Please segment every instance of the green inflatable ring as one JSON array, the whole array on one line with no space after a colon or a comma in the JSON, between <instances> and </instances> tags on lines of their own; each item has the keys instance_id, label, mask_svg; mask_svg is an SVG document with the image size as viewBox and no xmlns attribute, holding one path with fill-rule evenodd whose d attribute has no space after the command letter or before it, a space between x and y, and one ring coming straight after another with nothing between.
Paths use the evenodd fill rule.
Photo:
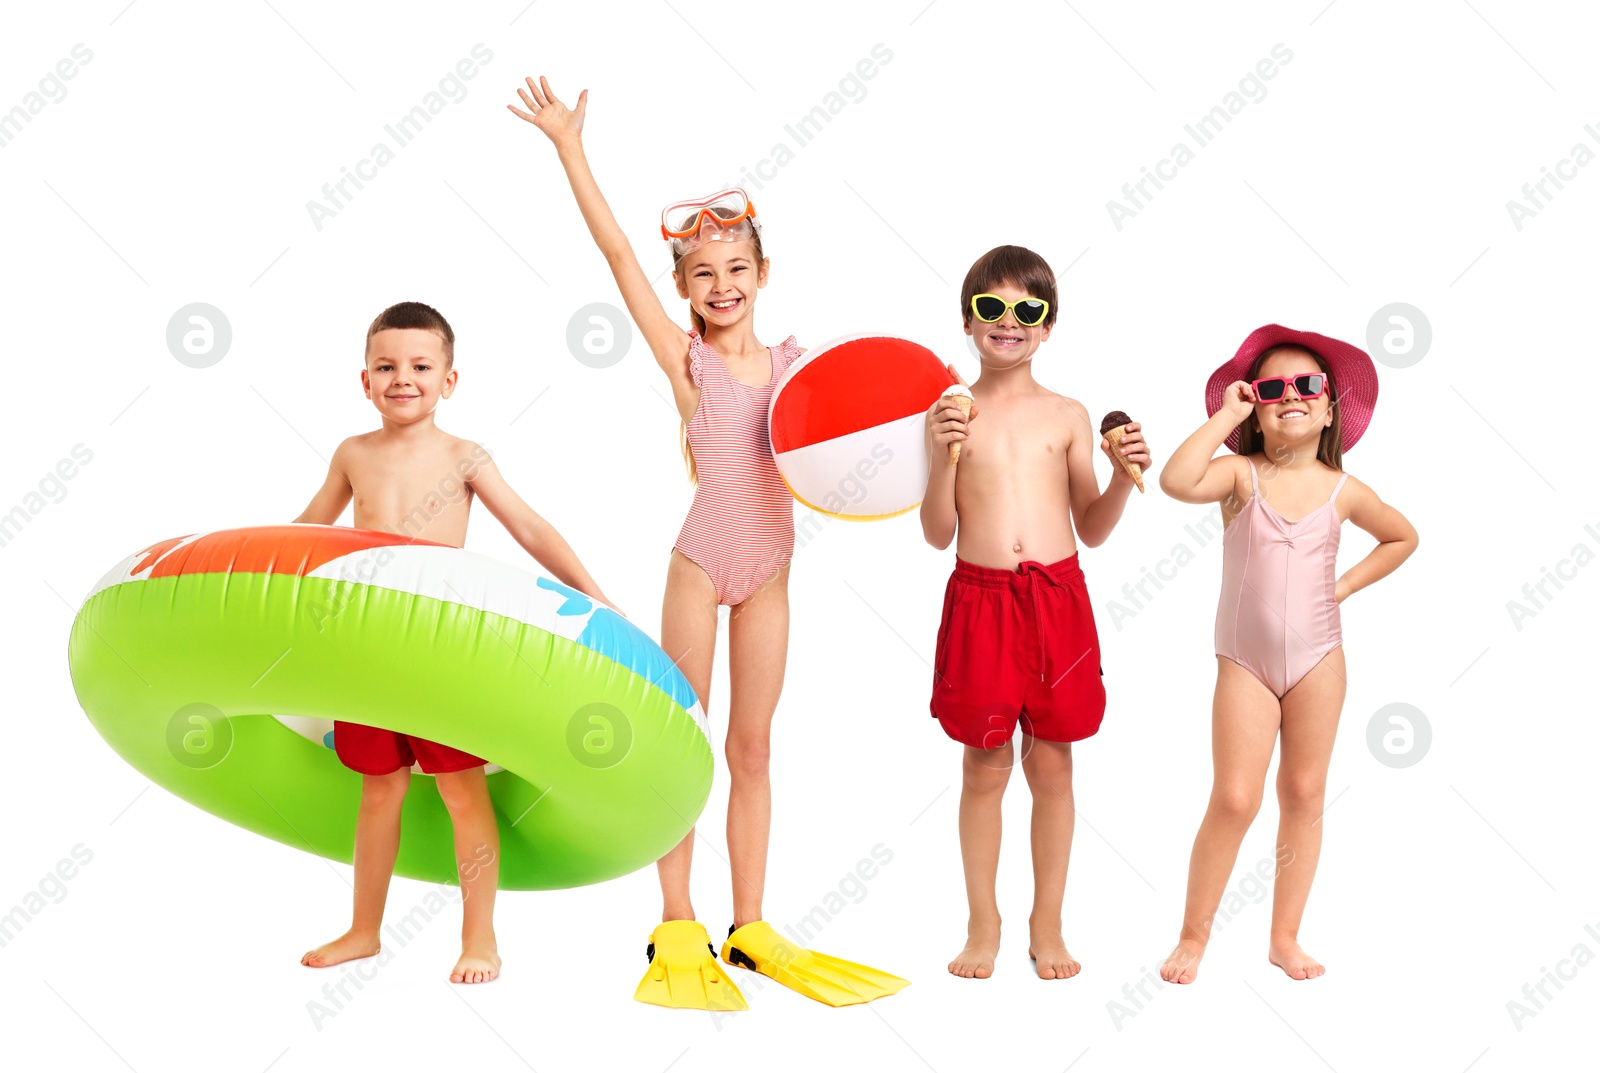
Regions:
<instances>
[{"instance_id":1,"label":"green inflatable ring","mask_svg":"<svg viewBox=\"0 0 1600 1073\"><path fill-rule=\"evenodd\" d=\"M501 834L500 886L505 889L555 889L590 884L626 874L660 858L689 832L708 797L714 765L702 708L671 658L627 619L572 589L462 549L366 530L298 524L230 530L164 540L119 562L90 593L74 620L69 645L71 677L80 703L98 732L131 766L181 798L244 828L327 858L350 862L362 777L342 765L331 746L331 719L354 722L430 739L493 761L488 779ZM450 820L430 776L414 773L404 809L396 874L437 883L457 882Z\"/></svg>"}]
</instances>

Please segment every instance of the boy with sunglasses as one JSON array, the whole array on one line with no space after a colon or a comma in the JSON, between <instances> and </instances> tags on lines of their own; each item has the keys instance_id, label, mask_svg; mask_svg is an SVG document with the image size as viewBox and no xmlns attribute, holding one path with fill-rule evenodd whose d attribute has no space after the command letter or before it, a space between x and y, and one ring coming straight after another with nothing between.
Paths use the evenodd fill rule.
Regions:
<instances>
[{"instance_id":1,"label":"boy with sunglasses","mask_svg":"<svg viewBox=\"0 0 1600 1073\"><path fill-rule=\"evenodd\" d=\"M1067 979L1080 971L1063 942L1061 915L1073 827L1071 742L1096 733L1105 708L1097 634L1077 553L1078 541L1093 547L1105 541L1123 513L1134 480L1117 464L1106 492L1100 492L1091 456L1096 441L1113 458L1082 404L1042 387L1032 376L1032 357L1055 323L1057 303L1055 276L1041 256L1018 246L1001 246L984 255L970 268L962 287L963 324L979 355L982 373L972 385L970 415L946 395L929 409L926 421L930 476L920 515L927 543L942 550L957 540L957 562L947 586L937 644L931 713L964 748L960 835L969 906L968 944L948 967L952 974L973 979L990 977L1001 937L995 889L1001 828L1001 800L1015 759L1011 737L1020 720L1023 732L1021 764L1033 795L1032 838L1035 880L1029 952L1042 979ZM1137 423L1129 423L1118 449L1127 460L1148 470L1151 459ZM951 460L951 443L963 444L958 463Z\"/></svg>"}]
</instances>

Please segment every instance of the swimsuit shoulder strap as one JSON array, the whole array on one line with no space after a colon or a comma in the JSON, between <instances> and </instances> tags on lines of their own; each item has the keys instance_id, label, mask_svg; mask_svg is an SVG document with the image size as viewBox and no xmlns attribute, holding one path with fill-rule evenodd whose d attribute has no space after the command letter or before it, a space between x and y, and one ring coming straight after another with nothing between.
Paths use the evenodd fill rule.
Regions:
<instances>
[{"instance_id":1,"label":"swimsuit shoulder strap","mask_svg":"<svg viewBox=\"0 0 1600 1073\"><path fill-rule=\"evenodd\" d=\"M695 328L688 331L689 341L689 368L693 384L703 389L707 368L714 370L721 366L714 351Z\"/></svg>"},{"instance_id":2,"label":"swimsuit shoulder strap","mask_svg":"<svg viewBox=\"0 0 1600 1073\"><path fill-rule=\"evenodd\" d=\"M1260 490L1257 476L1257 472L1252 459L1247 456L1245 457L1250 469L1252 488L1253 494L1259 495Z\"/></svg>"},{"instance_id":3,"label":"swimsuit shoulder strap","mask_svg":"<svg viewBox=\"0 0 1600 1073\"><path fill-rule=\"evenodd\" d=\"M774 347L770 348L774 367L773 372L774 378L781 377L790 364L799 356L799 349L795 336L791 335L781 343Z\"/></svg>"},{"instance_id":4,"label":"swimsuit shoulder strap","mask_svg":"<svg viewBox=\"0 0 1600 1073\"><path fill-rule=\"evenodd\" d=\"M1329 498L1329 502L1334 501L1348 478L1348 473L1342 473L1332 492Z\"/></svg>"}]
</instances>

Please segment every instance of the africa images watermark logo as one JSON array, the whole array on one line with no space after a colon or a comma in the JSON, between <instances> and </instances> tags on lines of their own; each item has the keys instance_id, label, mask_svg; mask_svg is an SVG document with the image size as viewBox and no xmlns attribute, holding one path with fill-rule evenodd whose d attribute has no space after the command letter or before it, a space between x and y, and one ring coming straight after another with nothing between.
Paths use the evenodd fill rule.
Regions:
<instances>
[{"instance_id":1,"label":"africa images watermark logo","mask_svg":"<svg viewBox=\"0 0 1600 1073\"><path fill-rule=\"evenodd\" d=\"M14 105L7 111L0 112L0 148L6 147L51 104L58 104L68 97L68 88L64 83L76 77L82 67L92 62L95 53L81 42L72 46L69 55L60 59L52 69L46 71L36 84L36 88L24 94L19 105Z\"/></svg>"},{"instance_id":2,"label":"africa images watermark logo","mask_svg":"<svg viewBox=\"0 0 1600 1073\"><path fill-rule=\"evenodd\" d=\"M1597 158L1595 150L1581 141L1575 143L1567 156L1557 161L1553 168L1541 166L1541 178L1524 184L1521 191L1524 200L1508 199L1506 206L1510 221L1516 231L1521 231L1527 221L1549 207L1557 194L1564 189L1565 182L1578 179L1580 168L1586 167ZM1596 144L1600 144L1600 129L1594 124L1585 124L1584 131Z\"/></svg>"},{"instance_id":3,"label":"africa images watermark logo","mask_svg":"<svg viewBox=\"0 0 1600 1073\"><path fill-rule=\"evenodd\" d=\"M67 497L69 490L66 483L74 479L94 458L94 453L86 444L79 442L71 448L70 457L63 457L37 481L35 488L28 490L17 505L0 513L0 548L10 545L27 525L50 504L59 503Z\"/></svg>"},{"instance_id":4,"label":"africa images watermark logo","mask_svg":"<svg viewBox=\"0 0 1600 1073\"><path fill-rule=\"evenodd\" d=\"M1198 151L1210 145L1232 121L1252 103L1261 103L1268 94L1267 81L1276 77L1280 68L1293 61L1294 53L1285 43L1273 44L1268 56L1258 61L1216 105L1183 128L1187 139L1176 142L1166 156L1156 162L1153 168L1141 166L1141 178L1124 184L1121 192L1126 202L1112 198L1105 203L1110 221L1119 233L1127 221L1152 204L1156 193L1178 177L1180 170L1197 159Z\"/></svg>"},{"instance_id":5,"label":"africa images watermark logo","mask_svg":"<svg viewBox=\"0 0 1600 1073\"><path fill-rule=\"evenodd\" d=\"M884 42L878 42L871 47L869 54L861 59L839 79L835 87L825 93L818 104L782 129L789 141L777 140L767 155L742 168L737 185L760 191L765 183L776 179L780 171L797 158L797 150L804 148L818 137L828 124L851 104L859 104L868 94L867 81L876 77L894 58L894 53Z\"/></svg>"},{"instance_id":6,"label":"africa images watermark logo","mask_svg":"<svg viewBox=\"0 0 1600 1073\"><path fill-rule=\"evenodd\" d=\"M49 905L62 903L70 892L67 886L94 857L93 850L80 841L70 849L71 858L63 857L20 897L10 910L0 915L0 949L14 941L31 920L41 914Z\"/></svg>"},{"instance_id":7,"label":"africa images watermark logo","mask_svg":"<svg viewBox=\"0 0 1600 1073\"><path fill-rule=\"evenodd\" d=\"M1137 616L1167 584L1176 580L1180 570L1197 560L1199 551L1224 534L1224 507L1219 503L1211 506L1194 522L1186 524L1183 531L1191 539L1175 542L1169 554L1156 562L1154 568L1141 565L1141 576L1137 581L1124 583L1120 599L1113 597L1105 602L1103 614L1120 633L1127 621ZM1235 511L1240 504L1232 503Z\"/></svg>"},{"instance_id":8,"label":"africa images watermark logo","mask_svg":"<svg viewBox=\"0 0 1600 1073\"><path fill-rule=\"evenodd\" d=\"M494 53L482 42L471 47L469 57L462 58L437 81L436 88L427 92L418 104L383 128L391 143L379 141L352 167L341 167L341 177L322 185L322 201L314 198L307 201L306 206L311 222L319 233L323 228L325 219L330 219L346 208L366 183L377 179L380 168L385 168L397 158L396 150L408 147L447 105L459 103L469 94L465 82L476 77L479 67L493 61Z\"/></svg>"},{"instance_id":9,"label":"africa images watermark logo","mask_svg":"<svg viewBox=\"0 0 1600 1073\"><path fill-rule=\"evenodd\" d=\"M1596 551L1586 542L1581 540L1573 545L1568 555L1557 560L1553 568L1541 565L1541 575L1537 581L1526 582L1521 589L1521 599L1513 598L1507 601L1506 608L1511 621L1517 632L1523 631L1525 621L1536 616L1548 606L1565 587L1565 583L1577 581L1580 570L1597 559ZM1584 533L1600 546L1600 529L1593 523L1584 526Z\"/></svg>"},{"instance_id":10,"label":"africa images watermark logo","mask_svg":"<svg viewBox=\"0 0 1600 1073\"><path fill-rule=\"evenodd\" d=\"M1574 981L1580 971L1596 960L1596 954L1581 938L1571 949L1567 956L1557 960L1554 968L1541 965L1536 982L1525 983L1518 997L1507 1001L1506 1009L1516 1030L1520 1032L1524 1030L1526 1021L1536 1017L1565 989L1565 985ZM1600 929L1593 923L1584 925L1585 937L1600 943Z\"/></svg>"}]
</instances>

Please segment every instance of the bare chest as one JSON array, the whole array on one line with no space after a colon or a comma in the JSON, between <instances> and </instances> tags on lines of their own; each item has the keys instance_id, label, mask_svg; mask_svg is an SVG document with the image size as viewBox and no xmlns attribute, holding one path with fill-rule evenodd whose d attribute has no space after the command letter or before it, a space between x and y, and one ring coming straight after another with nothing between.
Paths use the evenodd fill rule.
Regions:
<instances>
[{"instance_id":1,"label":"bare chest","mask_svg":"<svg viewBox=\"0 0 1600 1073\"><path fill-rule=\"evenodd\" d=\"M989 484L1055 485L1065 489L1068 446L1066 435L1042 407L1015 406L993 411L986 409L970 424L961 457L959 478Z\"/></svg>"},{"instance_id":2,"label":"bare chest","mask_svg":"<svg viewBox=\"0 0 1600 1073\"><path fill-rule=\"evenodd\" d=\"M453 455L443 453L405 460L364 459L348 473L353 493L353 520L357 527L398 533L448 543L462 542L473 493Z\"/></svg>"}]
</instances>

